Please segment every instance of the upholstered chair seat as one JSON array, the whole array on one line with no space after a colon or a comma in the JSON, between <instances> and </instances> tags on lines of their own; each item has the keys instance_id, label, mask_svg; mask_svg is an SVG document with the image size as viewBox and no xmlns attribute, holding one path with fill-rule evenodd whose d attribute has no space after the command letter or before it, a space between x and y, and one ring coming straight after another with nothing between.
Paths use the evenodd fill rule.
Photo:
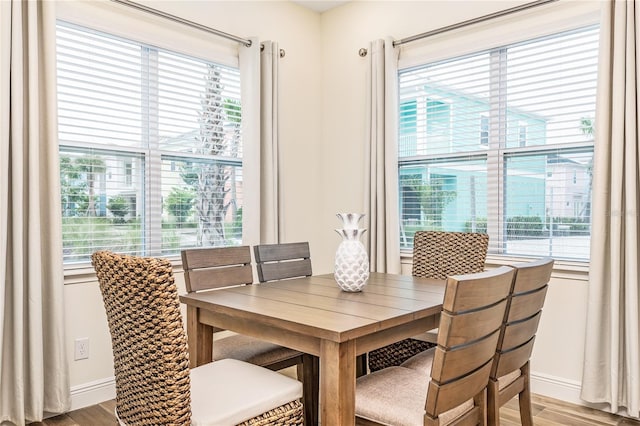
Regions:
<instances>
[{"instance_id":1,"label":"upholstered chair seat","mask_svg":"<svg viewBox=\"0 0 640 426\"><path fill-rule=\"evenodd\" d=\"M410 369L420 372L423 374L430 374L434 358L435 348L431 348L416 355L404 362L401 366ZM512 383L522 374L519 368L503 376L498 379L499 387L500 390Z\"/></svg>"},{"instance_id":2,"label":"upholstered chair seat","mask_svg":"<svg viewBox=\"0 0 640 426\"><path fill-rule=\"evenodd\" d=\"M294 404L288 404L300 399L302 395L302 384L283 375L255 365L233 359L225 359L194 368L190 371L192 426L217 425L238 425L251 418L253 423L267 418L262 415L276 407L283 411L296 409Z\"/></svg>"},{"instance_id":3,"label":"upholstered chair seat","mask_svg":"<svg viewBox=\"0 0 640 426\"><path fill-rule=\"evenodd\" d=\"M436 347L426 350L397 366L390 366L356 379L356 425L417 426L438 426L447 425L484 426L486 417L486 390L501 327L515 270L508 267L501 267L487 272L452 276L447 279Z\"/></svg>"},{"instance_id":4,"label":"upholstered chair seat","mask_svg":"<svg viewBox=\"0 0 640 426\"><path fill-rule=\"evenodd\" d=\"M428 392L430 365L428 374L408 368L392 366L357 379L357 386L356 411L359 417L381 424L399 426L423 425L425 412L424 407ZM446 425L474 408L474 402L472 398L462 404L439 415L440 425Z\"/></svg>"},{"instance_id":5,"label":"upholstered chair seat","mask_svg":"<svg viewBox=\"0 0 640 426\"><path fill-rule=\"evenodd\" d=\"M247 362L261 366L267 366L274 365L290 358L292 350L282 346L258 339L244 335L228 332L230 335L215 340L213 347L213 359L219 360L231 358Z\"/></svg>"}]
</instances>

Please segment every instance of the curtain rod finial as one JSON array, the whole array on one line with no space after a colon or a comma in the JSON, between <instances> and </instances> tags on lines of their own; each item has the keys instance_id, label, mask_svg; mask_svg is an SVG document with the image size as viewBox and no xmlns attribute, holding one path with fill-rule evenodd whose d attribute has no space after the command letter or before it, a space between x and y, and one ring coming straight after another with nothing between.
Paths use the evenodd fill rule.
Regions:
<instances>
[{"instance_id":1,"label":"curtain rod finial","mask_svg":"<svg viewBox=\"0 0 640 426\"><path fill-rule=\"evenodd\" d=\"M360 48L358 52L358 53L360 57L364 57L366 56L368 52L366 48Z\"/></svg>"}]
</instances>

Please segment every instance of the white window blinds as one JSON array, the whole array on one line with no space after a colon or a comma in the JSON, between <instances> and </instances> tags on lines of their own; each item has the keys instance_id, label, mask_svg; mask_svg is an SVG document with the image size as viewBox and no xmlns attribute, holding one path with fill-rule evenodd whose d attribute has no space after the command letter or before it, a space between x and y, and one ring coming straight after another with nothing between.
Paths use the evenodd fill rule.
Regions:
<instances>
[{"instance_id":1,"label":"white window blinds","mask_svg":"<svg viewBox=\"0 0 640 426\"><path fill-rule=\"evenodd\" d=\"M91 253L99 249L108 249L124 253L147 255L176 255L184 247L234 245L242 243L242 203L243 197L240 80L238 69L160 49L156 47L65 23L59 21L57 31L58 111L62 198L64 260L67 264L87 262Z\"/></svg>"},{"instance_id":2,"label":"white window blinds","mask_svg":"<svg viewBox=\"0 0 640 426\"><path fill-rule=\"evenodd\" d=\"M598 28L592 26L407 69L399 72L399 186L402 247L411 249L415 230L431 230L485 232L490 236L490 253L529 256L551 256L564 259L585 260L589 254L591 203L591 183L598 46Z\"/></svg>"}]
</instances>

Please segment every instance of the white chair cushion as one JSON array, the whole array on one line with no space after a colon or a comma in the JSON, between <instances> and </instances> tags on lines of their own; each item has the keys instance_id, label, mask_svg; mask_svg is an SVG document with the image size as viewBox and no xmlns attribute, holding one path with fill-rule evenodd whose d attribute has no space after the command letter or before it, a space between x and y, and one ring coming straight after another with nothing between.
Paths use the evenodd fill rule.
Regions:
<instances>
[{"instance_id":1,"label":"white chair cushion","mask_svg":"<svg viewBox=\"0 0 640 426\"><path fill-rule=\"evenodd\" d=\"M402 367L389 367L358 378L356 384L356 416L386 425L401 426L423 426L425 411L425 405L430 377L418 371ZM472 399L440 415L440 425L446 425L474 407Z\"/></svg>"},{"instance_id":2,"label":"white chair cushion","mask_svg":"<svg viewBox=\"0 0 640 426\"><path fill-rule=\"evenodd\" d=\"M191 370L190 374L191 384L191 396L192 426L227 426L236 425L287 403L302 398L302 386L301 382L265 368L233 359L225 359L203 365Z\"/></svg>"}]
</instances>

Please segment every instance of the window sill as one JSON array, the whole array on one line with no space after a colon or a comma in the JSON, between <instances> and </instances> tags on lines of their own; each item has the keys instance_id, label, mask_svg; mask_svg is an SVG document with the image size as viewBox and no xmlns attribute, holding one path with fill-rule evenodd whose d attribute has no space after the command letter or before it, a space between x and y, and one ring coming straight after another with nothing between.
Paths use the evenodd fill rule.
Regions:
<instances>
[{"instance_id":1,"label":"window sill","mask_svg":"<svg viewBox=\"0 0 640 426\"><path fill-rule=\"evenodd\" d=\"M552 277L559 278L584 281L588 281L589 266L589 262L585 261L582 262L578 261L556 260L553 267ZM488 268L492 268L517 263L526 262L534 259L533 258L493 255L489 254L485 263ZM412 265L412 251L401 251L401 263L407 265Z\"/></svg>"},{"instance_id":2,"label":"window sill","mask_svg":"<svg viewBox=\"0 0 640 426\"><path fill-rule=\"evenodd\" d=\"M64 285L71 285L89 283L96 283L97 280L94 268L88 263L65 267L64 272ZM169 259L172 265L174 273L182 273L182 263L180 257L170 257Z\"/></svg>"}]
</instances>

